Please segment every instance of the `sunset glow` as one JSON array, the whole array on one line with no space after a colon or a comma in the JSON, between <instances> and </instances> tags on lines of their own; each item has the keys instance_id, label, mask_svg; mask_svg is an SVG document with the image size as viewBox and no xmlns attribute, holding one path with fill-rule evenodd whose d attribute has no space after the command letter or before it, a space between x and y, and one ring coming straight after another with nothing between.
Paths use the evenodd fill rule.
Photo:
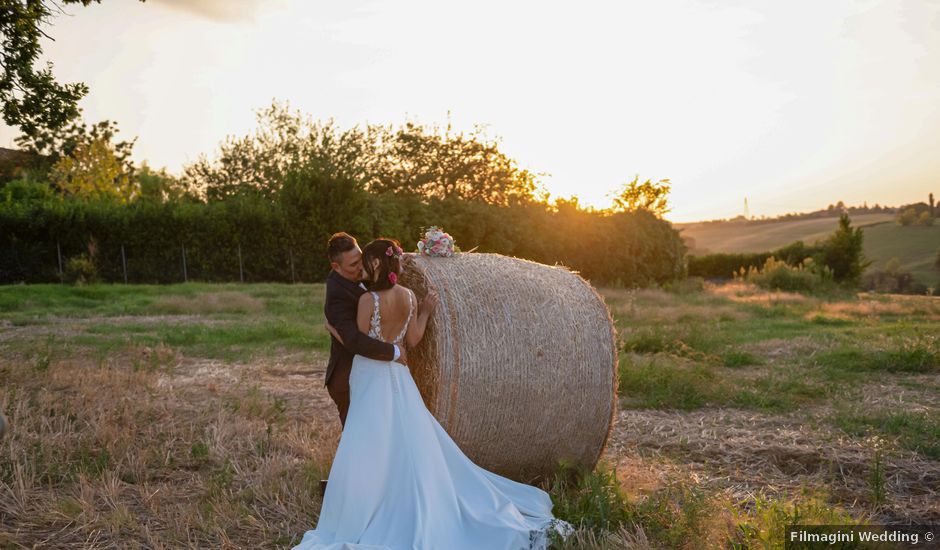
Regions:
<instances>
[{"instance_id":1,"label":"sunset glow","mask_svg":"<svg viewBox=\"0 0 940 550\"><path fill-rule=\"evenodd\" d=\"M523 167L539 173L553 197L577 195L583 204L606 208L611 190L638 174L643 179L669 178L673 184L670 219L678 222L740 215L746 197L753 216L815 210L835 202L897 205L926 199L928 191L940 192L940 3L900 1L762 2L695 0L653 2L371 2L239 1L107 0L86 8L70 6L47 32L57 40L43 46L60 82L85 81L92 91L82 103L88 121L116 119L125 137L138 136L135 159L178 173L201 154L212 156L225 135L245 135L255 127L254 111L278 99L316 118L335 118L341 126L412 121L468 128L481 123ZM13 147L14 129L0 128L0 146Z\"/></svg>"}]
</instances>

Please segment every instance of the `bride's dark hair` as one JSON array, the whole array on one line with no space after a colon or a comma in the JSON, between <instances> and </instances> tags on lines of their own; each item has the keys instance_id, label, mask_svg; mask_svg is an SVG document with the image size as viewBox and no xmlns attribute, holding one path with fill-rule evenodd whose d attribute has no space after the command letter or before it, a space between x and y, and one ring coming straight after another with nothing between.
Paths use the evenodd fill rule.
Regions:
<instances>
[{"instance_id":1,"label":"bride's dark hair","mask_svg":"<svg viewBox=\"0 0 940 550\"><path fill-rule=\"evenodd\" d=\"M363 266L367 276L366 286L372 291L379 291L389 289L397 283L397 278L401 271L401 257L402 251L397 240L386 238L379 238L370 242L362 249L363 261ZM374 259L378 259L379 263L377 267L372 266Z\"/></svg>"}]
</instances>

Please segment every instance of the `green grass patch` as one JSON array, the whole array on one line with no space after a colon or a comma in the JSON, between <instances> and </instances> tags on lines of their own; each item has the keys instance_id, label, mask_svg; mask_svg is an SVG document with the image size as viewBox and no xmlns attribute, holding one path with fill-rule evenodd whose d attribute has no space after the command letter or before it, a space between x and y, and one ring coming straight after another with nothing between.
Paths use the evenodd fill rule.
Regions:
<instances>
[{"instance_id":1,"label":"green grass patch","mask_svg":"<svg viewBox=\"0 0 940 550\"><path fill-rule=\"evenodd\" d=\"M625 354L620 359L619 393L623 399L623 406L635 408L646 408L692 410L710 406L723 406L779 412L794 410L799 404L821 399L826 396L826 388L821 388L808 379L804 371L795 369L787 372L770 372L758 377L742 376L736 368L726 368L706 363L688 362L666 355L647 357Z\"/></svg>"},{"instance_id":2,"label":"green grass patch","mask_svg":"<svg viewBox=\"0 0 940 550\"><path fill-rule=\"evenodd\" d=\"M858 371L880 371L896 373L927 373L940 371L940 353L935 349L935 345L913 341L908 341L903 344L881 349L866 349L860 345L851 346L843 346L820 353L814 360L815 364L827 370Z\"/></svg>"},{"instance_id":3,"label":"green grass patch","mask_svg":"<svg viewBox=\"0 0 940 550\"><path fill-rule=\"evenodd\" d=\"M855 410L836 414L833 419L834 424L847 433L854 436L880 435L896 440L900 447L917 452L928 458L936 460L940 459L940 411L917 412L898 410L863 411Z\"/></svg>"},{"instance_id":4,"label":"green grass patch","mask_svg":"<svg viewBox=\"0 0 940 550\"><path fill-rule=\"evenodd\" d=\"M151 324L102 324L89 326L84 334L64 339L80 345L107 353L116 352L130 345L154 346L161 344L181 350L185 355L227 360L245 360L278 351L294 351L329 350L330 338L321 323L314 324L286 319L262 317L259 321L217 324L164 322Z\"/></svg>"},{"instance_id":5,"label":"green grass patch","mask_svg":"<svg viewBox=\"0 0 940 550\"><path fill-rule=\"evenodd\" d=\"M721 381L711 367L699 364L680 365L666 357L638 358L622 355L620 362L619 394L628 400L629 404L638 408L670 408L690 410L725 401L726 397Z\"/></svg>"}]
</instances>

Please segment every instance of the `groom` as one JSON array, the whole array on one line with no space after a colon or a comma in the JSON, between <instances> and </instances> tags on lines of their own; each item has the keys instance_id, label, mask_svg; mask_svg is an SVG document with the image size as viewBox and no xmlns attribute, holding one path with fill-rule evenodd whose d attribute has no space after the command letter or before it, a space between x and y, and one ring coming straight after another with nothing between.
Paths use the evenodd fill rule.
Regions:
<instances>
[{"instance_id":1,"label":"groom","mask_svg":"<svg viewBox=\"0 0 940 550\"><path fill-rule=\"evenodd\" d=\"M344 427L349 404L349 380L354 354L380 361L396 361L406 365L407 358L405 349L367 336L359 331L356 321L359 297L367 291L361 281L363 277L362 254L355 238L344 232L333 234L328 243L328 254L332 269L326 281L325 313L327 321L339 336L339 341L334 334L331 338L331 351L325 378L325 384L338 410L341 423Z\"/></svg>"}]
</instances>

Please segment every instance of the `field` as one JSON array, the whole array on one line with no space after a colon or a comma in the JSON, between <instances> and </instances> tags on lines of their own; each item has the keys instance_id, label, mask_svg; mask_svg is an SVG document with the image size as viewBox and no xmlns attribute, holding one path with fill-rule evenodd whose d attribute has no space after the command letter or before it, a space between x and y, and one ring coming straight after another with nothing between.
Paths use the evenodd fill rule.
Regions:
<instances>
[{"instance_id":1,"label":"field","mask_svg":"<svg viewBox=\"0 0 940 550\"><path fill-rule=\"evenodd\" d=\"M339 434L339 422L322 382L329 342L322 325L322 285L215 285L194 283L171 286L0 286L0 406L12 424L0 448L0 547L104 548L116 546L262 548L286 548L314 523L320 505L316 482L327 475ZM670 290L602 289L620 333L620 412L603 461L595 474L550 485L558 514L585 525L565 548L728 547L776 547L782 543L780 530L786 521L940 523L940 297L854 295L830 299L761 291L743 284L698 287L689 283Z\"/></svg>"},{"instance_id":2,"label":"field","mask_svg":"<svg viewBox=\"0 0 940 550\"><path fill-rule=\"evenodd\" d=\"M772 250L798 240L809 244L827 237L838 227L838 218L809 219L749 224L738 222L673 224L678 229L682 229L683 237L693 237L695 244L694 254L725 252L760 252ZM893 214L864 214L851 217L853 226L865 228L864 251L867 258L875 261L870 268L883 269L887 261L896 256L900 260L902 269L911 272L916 280L928 286L935 286L940 276L933 266L940 247L940 225L903 227L894 222Z\"/></svg>"}]
</instances>

